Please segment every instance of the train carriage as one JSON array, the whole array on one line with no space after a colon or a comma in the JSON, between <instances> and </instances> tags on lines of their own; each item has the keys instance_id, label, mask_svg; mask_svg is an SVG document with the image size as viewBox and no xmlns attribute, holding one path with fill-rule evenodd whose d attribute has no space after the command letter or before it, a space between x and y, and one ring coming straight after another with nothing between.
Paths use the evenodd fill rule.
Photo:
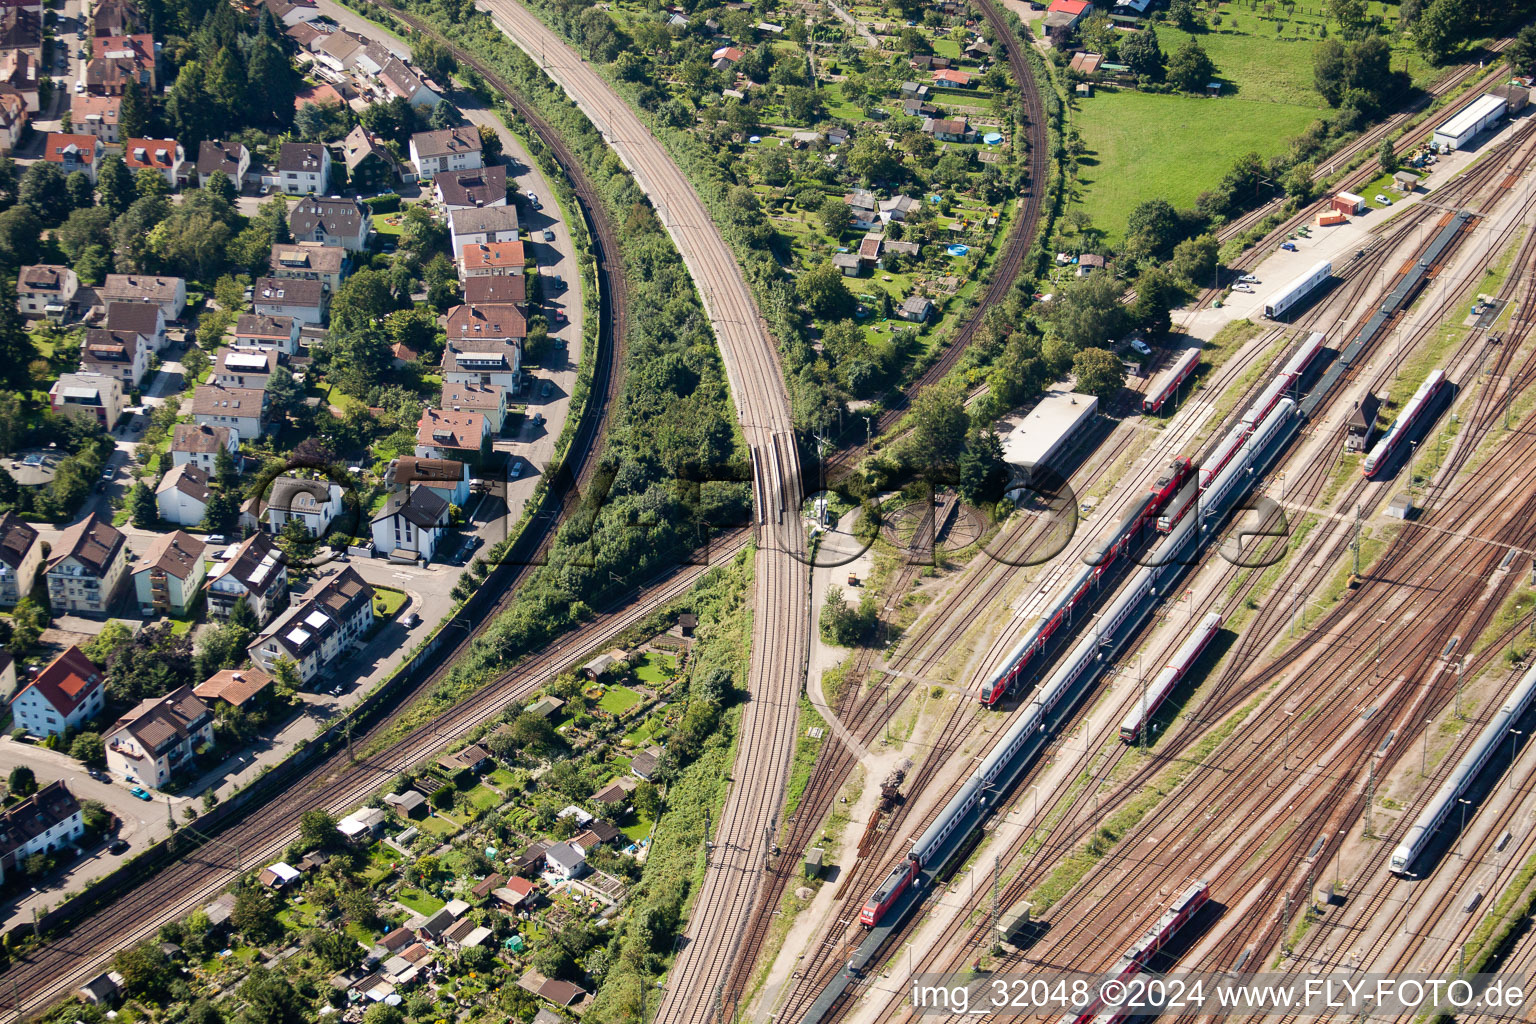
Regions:
<instances>
[{"instance_id":1,"label":"train carriage","mask_svg":"<svg viewBox=\"0 0 1536 1024\"><path fill-rule=\"evenodd\" d=\"M1387 463L1403 441L1416 430L1423 418L1434 404L1447 381L1444 371L1438 368L1432 371L1420 387L1404 406L1392 424L1366 457L1362 465L1362 474L1371 479Z\"/></svg>"}]
</instances>

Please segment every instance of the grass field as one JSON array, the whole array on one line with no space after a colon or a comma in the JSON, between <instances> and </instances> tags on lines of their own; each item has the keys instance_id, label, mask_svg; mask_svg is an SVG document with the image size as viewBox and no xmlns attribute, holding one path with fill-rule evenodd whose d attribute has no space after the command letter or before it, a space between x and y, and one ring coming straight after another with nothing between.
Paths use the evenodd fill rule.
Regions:
<instances>
[{"instance_id":1,"label":"grass field","mask_svg":"<svg viewBox=\"0 0 1536 1024\"><path fill-rule=\"evenodd\" d=\"M1231 14L1224 15L1224 25L1195 36L1217 66L1219 79L1228 84L1223 95L1246 101L1285 104L1324 110L1327 106L1315 89L1313 73L1313 53L1319 41L1316 37L1285 38L1247 33L1246 28L1258 28L1258 19L1240 10L1236 15L1240 27L1238 31L1229 30ZM1165 54L1174 54L1191 36L1169 24L1157 26L1158 41Z\"/></svg>"},{"instance_id":2,"label":"grass field","mask_svg":"<svg viewBox=\"0 0 1536 1024\"><path fill-rule=\"evenodd\" d=\"M622 686L613 686L608 688L599 702L599 707L608 712L615 715L621 715L642 701L640 694L632 689Z\"/></svg>"},{"instance_id":3,"label":"grass field","mask_svg":"<svg viewBox=\"0 0 1536 1024\"><path fill-rule=\"evenodd\" d=\"M441 909L445 905L444 901L420 890L409 888L402 888L395 898L399 903L424 916L429 916Z\"/></svg>"},{"instance_id":4,"label":"grass field","mask_svg":"<svg viewBox=\"0 0 1536 1024\"><path fill-rule=\"evenodd\" d=\"M380 586L375 588L374 606L376 614L381 618L392 618L406 604L408 597L404 592L390 587Z\"/></svg>"},{"instance_id":5,"label":"grass field","mask_svg":"<svg viewBox=\"0 0 1536 1024\"><path fill-rule=\"evenodd\" d=\"M1131 211L1143 200L1161 196L1179 208L1191 206L1199 194L1217 183L1240 155L1253 150L1265 158L1285 150L1288 140L1306 128L1319 114L1318 108L1237 97L1213 98L1123 92L1101 92L1081 102L1074 116L1091 154L1080 162L1079 176L1084 186L1081 203L1112 242L1120 240Z\"/></svg>"},{"instance_id":6,"label":"grass field","mask_svg":"<svg viewBox=\"0 0 1536 1024\"><path fill-rule=\"evenodd\" d=\"M635 667L634 674L639 681L654 686L659 685L665 681L667 675L676 670L676 659L672 657L647 653Z\"/></svg>"}]
</instances>

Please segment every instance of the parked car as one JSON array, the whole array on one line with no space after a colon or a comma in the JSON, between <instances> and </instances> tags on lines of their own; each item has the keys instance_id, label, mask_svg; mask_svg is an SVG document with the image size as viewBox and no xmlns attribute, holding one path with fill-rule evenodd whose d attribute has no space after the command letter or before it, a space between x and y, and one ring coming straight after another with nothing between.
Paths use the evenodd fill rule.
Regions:
<instances>
[{"instance_id":1,"label":"parked car","mask_svg":"<svg viewBox=\"0 0 1536 1024\"><path fill-rule=\"evenodd\" d=\"M563 310L555 309L552 314L553 318L556 323L564 323L568 320Z\"/></svg>"},{"instance_id":2,"label":"parked car","mask_svg":"<svg viewBox=\"0 0 1536 1024\"><path fill-rule=\"evenodd\" d=\"M419 614L412 612L403 617L402 624L407 628L414 628L422 622Z\"/></svg>"},{"instance_id":3,"label":"parked car","mask_svg":"<svg viewBox=\"0 0 1536 1024\"><path fill-rule=\"evenodd\" d=\"M1381 193L1378 193L1373 196L1373 200L1378 203L1384 205L1391 205L1392 201L1389 197Z\"/></svg>"},{"instance_id":4,"label":"parked car","mask_svg":"<svg viewBox=\"0 0 1536 1024\"><path fill-rule=\"evenodd\" d=\"M547 242L554 242L556 237L553 229L547 228L542 231L543 240Z\"/></svg>"},{"instance_id":5,"label":"parked car","mask_svg":"<svg viewBox=\"0 0 1536 1024\"><path fill-rule=\"evenodd\" d=\"M1248 284L1253 284L1260 283L1258 278L1251 274L1245 274L1240 277L1240 282Z\"/></svg>"},{"instance_id":6,"label":"parked car","mask_svg":"<svg viewBox=\"0 0 1536 1024\"><path fill-rule=\"evenodd\" d=\"M89 777L98 781L106 782L110 781L110 777L99 769L91 768L88 772Z\"/></svg>"},{"instance_id":7,"label":"parked car","mask_svg":"<svg viewBox=\"0 0 1536 1024\"><path fill-rule=\"evenodd\" d=\"M115 477L115 468L109 466L101 473L101 480L105 482L112 481Z\"/></svg>"},{"instance_id":8,"label":"parked car","mask_svg":"<svg viewBox=\"0 0 1536 1024\"><path fill-rule=\"evenodd\" d=\"M120 855L128 851L129 847L129 843L122 839L118 838L113 840L108 846L108 851L113 854Z\"/></svg>"},{"instance_id":9,"label":"parked car","mask_svg":"<svg viewBox=\"0 0 1536 1024\"><path fill-rule=\"evenodd\" d=\"M552 382L548 380L544 380L541 385L540 391L541 397L549 397L552 392Z\"/></svg>"},{"instance_id":10,"label":"parked car","mask_svg":"<svg viewBox=\"0 0 1536 1024\"><path fill-rule=\"evenodd\" d=\"M565 283L561 275L555 274L551 274L549 277L550 284L555 290L565 290Z\"/></svg>"},{"instance_id":11,"label":"parked car","mask_svg":"<svg viewBox=\"0 0 1536 1024\"><path fill-rule=\"evenodd\" d=\"M523 460L519 458L514 460L511 465L508 472L508 479L513 480L517 479L521 476L524 466Z\"/></svg>"},{"instance_id":12,"label":"parked car","mask_svg":"<svg viewBox=\"0 0 1536 1024\"><path fill-rule=\"evenodd\" d=\"M1293 252L1297 252L1297 248L1292 242L1284 242L1279 246L1283 250Z\"/></svg>"},{"instance_id":13,"label":"parked car","mask_svg":"<svg viewBox=\"0 0 1536 1024\"><path fill-rule=\"evenodd\" d=\"M1132 337L1129 343L1131 348L1139 354L1143 356L1147 356L1151 354L1151 349L1140 337Z\"/></svg>"},{"instance_id":14,"label":"parked car","mask_svg":"<svg viewBox=\"0 0 1536 1024\"><path fill-rule=\"evenodd\" d=\"M135 786L130 789L130 794L139 799L147 802L152 800L151 795L141 787Z\"/></svg>"},{"instance_id":15,"label":"parked car","mask_svg":"<svg viewBox=\"0 0 1536 1024\"><path fill-rule=\"evenodd\" d=\"M525 191L524 195L532 207L536 209L540 208L540 200L536 193L530 191Z\"/></svg>"}]
</instances>

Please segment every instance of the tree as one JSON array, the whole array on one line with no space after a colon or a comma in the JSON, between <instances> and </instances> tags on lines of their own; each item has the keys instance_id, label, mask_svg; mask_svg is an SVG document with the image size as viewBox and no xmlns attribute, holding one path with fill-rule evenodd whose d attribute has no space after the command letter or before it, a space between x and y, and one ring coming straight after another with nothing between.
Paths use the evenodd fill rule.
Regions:
<instances>
[{"instance_id":1,"label":"tree","mask_svg":"<svg viewBox=\"0 0 1536 1024\"><path fill-rule=\"evenodd\" d=\"M199 639L199 647L195 663L195 670L198 678L206 678L226 668L236 667L245 661L247 648L254 635L254 631L244 625L231 621L204 632Z\"/></svg>"},{"instance_id":2,"label":"tree","mask_svg":"<svg viewBox=\"0 0 1536 1024\"><path fill-rule=\"evenodd\" d=\"M349 277L337 290L331 304L331 330L334 335L344 336L356 333L394 309L396 304L384 274L374 270L360 270Z\"/></svg>"},{"instance_id":3,"label":"tree","mask_svg":"<svg viewBox=\"0 0 1536 1024\"><path fill-rule=\"evenodd\" d=\"M984 430L972 434L968 439L957 465L959 494L969 504L979 507L1000 500L1007 480L1007 472L1000 440L993 430Z\"/></svg>"},{"instance_id":4,"label":"tree","mask_svg":"<svg viewBox=\"0 0 1536 1024\"><path fill-rule=\"evenodd\" d=\"M876 621L877 611L873 599L867 594L862 597L857 607L849 604L838 587L834 585L829 588L819 620L820 633L826 642L847 647L856 643L868 633Z\"/></svg>"},{"instance_id":5,"label":"tree","mask_svg":"<svg viewBox=\"0 0 1536 1024\"><path fill-rule=\"evenodd\" d=\"M1183 289L1180 283L1168 269L1160 264L1149 267L1136 279L1137 298L1130 308L1129 313L1132 320L1144 329L1153 333L1166 333L1171 327L1170 311L1183 300Z\"/></svg>"},{"instance_id":6,"label":"tree","mask_svg":"<svg viewBox=\"0 0 1536 1024\"><path fill-rule=\"evenodd\" d=\"M18 189L18 201L29 207L46 226L54 226L60 224L72 209L65 176L59 165L40 160L31 165L22 176Z\"/></svg>"},{"instance_id":7,"label":"tree","mask_svg":"<svg viewBox=\"0 0 1536 1024\"><path fill-rule=\"evenodd\" d=\"M1120 54L1124 62L1133 74L1142 79L1153 82L1161 82L1165 76L1167 60L1160 46L1154 26L1149 25L1139 33L1132 33L1121 43Z\"/></svg>"},{"instance_id":8,"label":"tree","mask_svg":"<svg viewBox=\"0 0 1536 1024\"><path fill-rule=\"evenodd\" d=\"M1528 77L1536 74L1536 25L1528 25L1520 30L1505 51L1505 58L1514 74Z\"/></svg>"},{"instance_id":9,"label":"tree","mask_svg":"<svg viewBox=\"0 0 1536 1024\"><path fill-rule=\"evenodd\" d=\"M1371 20L1365 0L1329 0L1330 14L1339 25L1341 34L1347 39L1358 39L1370 29Z\"/></svg>"},{"instance_id":10,"label":"tree","mask_svg":"<svg viewBox=\"0 0 1536 1024\"><path fill-rule=\"evenodd\" d=\"M1047 305L1045 312L1046 323L1063 347L1063 354L1068 360L1079 350L1119 338L1126 328L1127 312L1120 301L1120 288L1111 274L1096 273L1070 281L1057 291L1056 297ZM1058 366L1064 370L1067 364L1063 361Z\"/></svg>"},{"instance_id":11,"label":"tree","mask_svg":"<svg viewBox=\"0 0 1536 1024\"><path fill-rule=\"evenodd\" d=\"M1076 390L1107 400L1114 396L1124 386L1125 370L1122 361L1114 352L1101 348L1087 348L1077 353L1073 362L1073 373L1076 379Z\"/></svg>"},{"instance_id":12,"label":"tree","mask_svg":"<svg viewBox=\"0 0 1536 1024\"><path fill-rule=\"evenodd\" d=\"M378 1003L368 1008L363 1017L363 1024L406 1024L405 1014L397 1007L387 1005L383 1003Z\"/></svg>"},{"instance_id":13,"label":"tree","mask_svg":"<svg viewBox=\"0 0 1536 1024\"><path fill-rule=\"evenodd\" d=\"M109 620L96 635L91 638L82 648L88 659L98 666L105 666L118 648L132 641L134 635L133 630L124 623L116 620Z\"/></svg>"},{"instance_id":14,"label":"tree","mask_svg":"<svg viewBox=\"0 0 1536 1024\"><path fill-rule=\"evenodd\" d=\"M152 529L159 525L159 514L154 492L141 479L132 485L127 496L127 505L133 525L139 529Z\"/></svg>"},{"instance_id":15,"label":"tree","mask_svg":"<svg viewBox=\"0 0 1536 1024\"><path fill-rule=\"evenodd\" d=\"M818 218L824 230L835 239L840 238L843 232L848 229L852 221L852 211L846 202L839 196L827 196L818 209Z\"/></svg>"},{"instance_id":16,"label":"tree","mask_svg":"<svg viewBox=\"0 0 1536 1024\"><path fill-rule=\"evenodd\" d=\"M39 640L43 631L49 625L49 615L46 609L34 598L30 594L20 600L12 612L12 635L7 647L13 655L22 655L31 650Z\"/></svg>"},{"instance_id":17,"label":"tree","mask_svg":"<svg viewBox=\"0 0 1536 1024\"><path fill-rule=\"evenodd\" d=\"M240 596L232 607L229 619L230 624L237 625L254 634L260 627L260 623L245 596Z\"/></svg>"},{"instance_id":18,"label":"tree","mask_svg":"<svg viewBox=\"0 0 1536 1024\"><path fill-rule=\"evenodd\" d=\"M172 188L160 171L154 168L145 167L138 170L134 175L134 186L136 194L141 198L148 197L162 197L170 195Z\"/></svg>"},{"instance_id":19,"label":"tree","mask_svg":"<svg viewBox=\"0 0 1536 1024\"><path fill-rule=\"evenodd\" d=\"M235 185L224 171L216 168L209 176L208 181L202 186L205 190L229 203L235 203L238 193Z\"/></svg>"},{"instance_id":20,"label":"tree","mask_svg":"<svg viewBox=\"0 0 1536 1024\"><path fill-rule=\"evenodd\" d=\"M460 119L458 110L449 100L441 99L434 107L429 117L429 125L434 130L442 130L458 126Z\"/></svg>"},{"instance_id":21,"label":"tree","mask_svg":"<svg viewBox=\"0 0 1536 1024\"><path fill-rule=\"evenodd\" d=\"M146 698L162 696L181 686L196 683L191 634L176 635L167 623L144 626L129 643L119 646L113 653L106 666L108 692L113 698L134 703Z\"/></svg>"},{"instance_id":22,"label":"tree","mask_svg":"<svg viewBox=\"0 0 1536 1024\"><path fill-rule=\"evenodd\" d=\"M25 765L16 765L9 774L7 786L10 794L17 797L23 797L30 796L39 789L33 770Z\"/></svg>"},{"instance_id":23,"label":"tree","mask_svg":"<svg viewBox=\"0 0 1536 1024\"><path fill-rule=\"evenodd\" d=\"M1186 32L1193 32L1203 29L1205 25L1204 21L1192 0L1171 0L1169 11L1170 17L1178 28Z\"/></svg>"},{"instance_id":24,"label":"tree","mask_svg":"<svg viewBox=\"0 0 1536 1024\"><path fill-rule=\"evenodd\" d=\"M845 283L844 275L828 260L801 274L796 286L797 295L814 317L825 320L842 319L850 315L855 302Z\"/></svg>"},{"instance_id":25,"label":"tree","mask_svg":"<svg viewBox=\"0 0 1536 1024\"><path fill-rule=\"evenodd\" d=\"M70 747L70 756L88 765L99 767L105 765L104 743L102 735L97 732L82 732L76 736Z\"/></svg>"},{"instance_id":26,"label":"tree","mask_svg":"<svg viewBox=\"0 0 1536 1024\"><path fill-rule=\"evenodd\" d=\"M455 57L433 37L424 35L412 41L412 60L440 84L449 86L451 77L458 71L458 63Z\"/></svg>"},{"instance_id":27,"label":"tree","mask_svg":"<svg viewBox=\"0 0 1536 1024\"><path fill-rule=\"evenodd\" d=\"M75 171L68 175L65 182L66 192L70 206L77 210L94 205L95 201L95 187L87 173L83 171Z\"/></svg>"},{"instance_id":28,"label":"tree","mask_svg":"<svg viewBox=\"0 0 1536 1024\"><path fill-rule=\"evenodd\" d=\"M245 1004L239 1016L240 1024L297 1024L305 1019L302 1010L305 1002L299 998L289 981L280 974L258 965L252 968L237 992Z\"/></svg>"},{"instance_id":29,"label":"tree","mask_svg":"<svg viewBox=\"0 0 1536 1024\"><path fill-rule=\"evenodd\" d=\"M1184 240L1175 246L1170 266L1174 275L1197 289L1207 282L1213 282L1219 254L1219 242L1213 233L1206 233L1194 238Z\"/></svg>"},{"instance_id":30,"label":"tree","mask_svg":"<svg viewBox=\"0 0 1536 1024\"><path fill-rule=\"evenodd\" d=\"M878 136L871 134L858 138L847 155L847 170L865 184L893 179L900 173L901 164Z\"/></svg>"},{"instance_id":31,"label":"tree","mask_svg":"<svg viewBox=\"0 0 1536 1024\"><path fill-rule=\"evenodd\" d=\"M1416 47L1425 58L1437 65L1445 64L1456 53L1463 41L1465 12L1462 0L1432 0L1421 12L1413 30Z\"/></svg>"},{"instance_id":32,"label":"tree","mask_svg":"<svg viewBox=\"0 0 1536 1024\"><path fill-rule=\"evenodd\" d=\"M1184 43L1169 61L1167 68L1167 80L1176 88L1189 93L1204 92L1208 84L1216 78L1217 70L1212 60L1197 40L1192 38Z\"/></svg>"},{"instance_id":33,"label":"tree","mask_svg":"<svg viewBox=\"0 0 1536 1024\"><path fill-rule=\"evenodd\" d=\"M924 389L911 402L909 419L912 425L911 444L915 456L931 466L951 465L964 443L970 417L964 408L964 397L959 389L946 385Z\"/></svg>"},{"instance_id":34,"label":"tree","mask_svg":"<svg viewBox=\"0 0 1536 1024\"><path fill-rule=\"evenodd\" d=\"M300 821L300 840L307 848L327 850L334 848L341 842L341 835L338 830L335 819L325 811L318 809L313 809L303 812Z\"/></svg>"},{"instance_id":35,"label":"tree","mask_svg":"<svg viewBox=\"0 0 1536 1024\"><path fill-rule=\"evenodd\" d=\"M231 922L237 931L249 941L257 943L266 943L282 930L276 918L268 895L262 890L253 886L244 886L237 892L235 904L231 912Z\"/></svg>"},{"instance_id":36,"label":"tree","mask_svg":"<svg viewBox=\"0 0 1536 1024\"><path fill-rule=\"evenodd\" d=\"M291 414L298 410L303 397L302 390L286 368L278 367L269 377L267 389L270 413L276 422L283 422Z\"/></svg>"},{"instance_id":37,"label":"tree","mask_svg":"<svg viewBox=\"0 0 1536 1024\"><path fill-rule=\"evenodd\" d=\"M1400 164L1392 143L1390 139L1383 139L1378 151L1378 164L1383 173L1394 174L1399 168Z\"/></svg>"},{"instance_id":38,"label":"tree","mask_svg":"<svg viewBox=\"0 0 1536 1024\"><path fill-rule=\"evenodd\" d=\"M1168 256L1179 239L1182 227L1178 212L1166 199L1154 198L1143 201L1132 210L1127 222L1127 249L1140 256L1162 259Z\"/></svg>"},{"instance_id":39,"label":"tree","mask_svg":"<svg viewBox=\"0 0 1536 1024\"><path fill-rule=\"evenodd\" d=\"M105 157L98 171L97 190L101 205L107 209L114 218L124 213L135 200L132 176L121 157L114 154Z\"/></svg>"},{"instance_id":40,"label":"tree","mask_svg":"<svg viewBox=\"0 0 1536 1024\"><path fill-rule=\"evenodd\" d=\"M153 112L150 103L143 94L141 86L135 83L130 85L125 89L119 105L119 135L121 139L149 137Z\"/></svg>"},{"instance_id":41,"label":"tree","mask_svg":"<svg viewBox=\"0 0 1536 1024\"><path fill-rule=\"evenodd\" d=\"M156 941L146 940L118 952L114 958L114 966L123 979L124 988L134 996L154 1002L163 1001L177 973L170 960Z\"/></svg>"},{"instance_id":42,"label":"tree","mask_svg":"<svg viewBox=\"0 0 1536 1024\"><path fill-rule=\"evenodd\" d=\"M293 121L297 92L303 79L275 37L253 45L248 65L249 110L254 120L269 127L284 128Z\"/></svg>"},{"instance_id":43,"label":"tree","mask_svg":"<svg viewBox=\"0 0 1536 1024\"><path fill-rule=\"evenodd\" d=\"M22 266L37 262L41 252L42 222L29 206L19 205L0 213L0 266L8 273L15 273Z\"/></svg>"},{"instance_id":44,"label":"tree","mask_svg":"<svg viewBox=\"0 0 1536 1024\"><path fill-rule=\"evenodd\" d=\"M346 971L354 967L362 960L364 952L357 940L344 931L334 931L323 928L316 928L306 931L306 944L319 961L332 971ZM398 1024L403 1024L403 1016Z\"/></svg>"},{"instance_id":45,"label":"tree","mask_svg":"<svg viewBox=\"0 0 1536 1024\"><path fill-rule=\"evenodd\" d=\"M93 245L106 246L111 245L111 212L105 207L88 204L73 211L63 225L56 229L55 236L64 252L73 259ZM16 212L30 212L19 207Z\"/></svg>"},{"instance_id":46,"label":"tree","mask_svg":"<svg viewBox=\"0 0 1536 1024\"><path fill-rule=\"evenodd\" d=\"M658 789L652 782L641 781L631 795L630 802L636 814L643 820L653 822L657 820L661 812L661 804Z\"/></svg>"}]
</instances>

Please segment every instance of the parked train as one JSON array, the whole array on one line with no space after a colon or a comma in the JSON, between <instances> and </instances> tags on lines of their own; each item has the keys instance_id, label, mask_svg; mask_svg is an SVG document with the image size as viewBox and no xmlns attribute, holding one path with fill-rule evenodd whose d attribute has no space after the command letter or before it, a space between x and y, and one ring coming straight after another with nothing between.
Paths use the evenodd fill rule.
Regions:
<instances>
[{"instance_id":1,"label":"parked train","mask_svg":"<svg viewBox=\"0 0 1536 1024\"><path fill-rule=\"evenodd\" d=\"M1371 479L1389 460L1405 438L1416 430L1420 420L1426 415L1426 410L1433 406L1448 381L1442 369L1435 369L1405 405L1392 424L1366 457L1362 465L1363 475Z\"/></svg>"},{"instance_id":2,"label":"parked train","mask_svg":"<svg viewBox=\"0 0 1536 1024\"><path fill-rule=\"evenodd\" d=\"M876 926L909 886L920 881L922 869L941 863L936 857L974 809L985 807L996 790L1007 787L1019 766L1045 744L1053 711L1081 695L1081 681L1099 669L1106 653L1102 638L1113 638L1128 622L1140 623L1152 606L1147 599L1158 594L1166 581L1180 574L1185 564L1182 558L1204 532L1206 520L1218 518L1231 509L1227 502L1252 482L1249 470L1268 458L1268 446L1294 425L1296 401L1285 397L1257 427L1213 483L1197 516L1188 516L1153 548L1147 563L1137 571L1099 619L1094 632L1081 638L1043 683L1031 703L1002 734L986 757L911 847L905 860L894 868L861 910L860 921L867 926Z\"/></svg>"},{"instance_id":3,"label":"parked train","mask_svg":"<svg viewBox=\"0 0 1536 1024\"><path fill-rule=\"evenodd\" d=\"M1120 521L1093 550L1087 559L1088 563L1000 662L999 667L980 684L977 696L982 705L993 706L1008 692L1016 687L1029 663L1063 624L1070 622L1074 612L1090 593L1097 580L1127 551L1146 523L1156 520L1160 511L1192 475L1191 460L1183 456L1173 459L1145 494L1125 514Z\"/></svg>"},{"instance_id":4,"label":"parked train","mask_svg":"<svg viewBox=\"0 0 1536 1024\"><path fill-rule=\"evenodd\" d=\"M1167 945L1178 931L1197 914L1209 899L1209 884L1204 879L1193 883L1124 954L1107 973L1107 978L1124 982L1146 968L1155 954ZM1102 1000L1096 998L1082 1008L1067 1014L1060 1024L1099 1024L1104 1021L1124 1019L1125 1014L1110 1007L1106 1009Z\"/></svg>"},{"instance_id":5,"label":"parked train","mask_svg":"<svg viewBox=\"0 0 1536 1024\"><path fill-rule=\"evenodd\" d=\"M1221 627L1223 619L1219 613L1213 612L1207 615L1180 647L1169 662L1146 688L1136 707L1127 713L1120 726L1120 738L1127 743L1134 743L1162 704L1184 678L1193 664L1198 660Z\"/></svg>"},{"instance_id":6,"label":"parked train","mask_svg":"<svg viewBox=\"0 0 1536 1024\"><path fill-rule=\"evenodd\" d=\"M1155 414L1161 412L1165 404L1176 395L1179 389L1193 374L1200 362L1200 348L1194 348L1186 351L1166 374L1154 386L1154 390L1143 396L1142 409L1143 414Z\"/></svg>"},{"instance_id":7,"label":"parked train","mask_svg":"<svg viewBox=\"0 0 1536 1024\"><path fill-rule=\"evenodd\" d=\"M1513 725L1521 718L1536 697L1536 667L1532 667L1522 677L1501 709L1494 715L1406 834L1403 842L1395 849L1390 862L1390 871L1400 875L1406 875L1433 835L1497 750L1506 740Z\"/></svg>"}]
</instances>

